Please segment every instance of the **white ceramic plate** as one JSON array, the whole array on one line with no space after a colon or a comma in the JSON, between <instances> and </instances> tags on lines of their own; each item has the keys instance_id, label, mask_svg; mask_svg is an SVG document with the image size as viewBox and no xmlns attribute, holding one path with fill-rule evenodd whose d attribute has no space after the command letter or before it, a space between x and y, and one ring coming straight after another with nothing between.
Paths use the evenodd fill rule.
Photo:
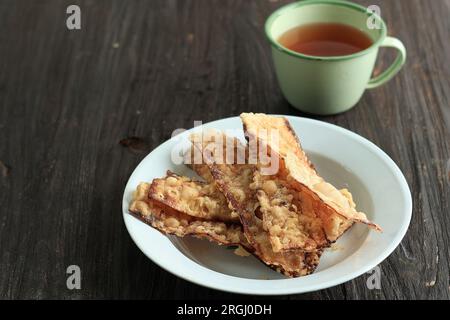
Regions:
<instances>
[{"instance_id":1,"label":"white ceramic plate","mask_svg":"<svg viewBox=\"0 0 450 320\"><path fill-rule=\"evenodd\" d=\"M412 205L410 190L403 175L397 166L384 152L371 142L352 132L334 125L310 119L286 116L300 139L303 147L321 175L327 180L339 188L347 187L352 193L359 210L367 213L368 218L383 227L383 233L378 233L361 224L354 225L344 236L340 238L333 249L325 252L315 273L304 277L288 279L267 267L253 257L241 257L234 255L233 250L218 246L207 241L188 237L184 238L167 237L127 213L133 191L141 181L149 182L154 178L164 176L168 169L183 175L196 176L191 170L182 165L173 164L171 155L187 149L189 145L187 138L192 131L207 127L222 130L235 130L230 134L243 139L242 125L238 116L212 122L185 132L165 142L146 156L134 171L126 186L123 198L123 217L127 228L133 240L143 253L162 268L184 279L207 287L236 293L270 295L302 293L327 288L348 281L369 271L384 260L398 245L405 234L411 219Z\"/></svg>"}]
</instances>

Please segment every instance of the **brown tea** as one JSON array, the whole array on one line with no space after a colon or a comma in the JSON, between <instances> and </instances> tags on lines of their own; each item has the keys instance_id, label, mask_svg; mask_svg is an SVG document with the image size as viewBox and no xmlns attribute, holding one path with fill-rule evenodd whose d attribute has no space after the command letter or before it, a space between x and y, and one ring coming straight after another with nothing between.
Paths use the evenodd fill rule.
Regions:
<instances>
[{"instance_id":1,"label":"brown tea","mask_svg":"<svg viewBox=\"0 0 450 320\"><path fill-rule=\"evenodd\" d=\"M285 32L278 40L280 44L289 49L303 54L315 56L338 56L349 55L366 49L372 45L372 40L367 34L351 26L338 23L314 23L293 28Z\"/></svg>"}]
</instances>

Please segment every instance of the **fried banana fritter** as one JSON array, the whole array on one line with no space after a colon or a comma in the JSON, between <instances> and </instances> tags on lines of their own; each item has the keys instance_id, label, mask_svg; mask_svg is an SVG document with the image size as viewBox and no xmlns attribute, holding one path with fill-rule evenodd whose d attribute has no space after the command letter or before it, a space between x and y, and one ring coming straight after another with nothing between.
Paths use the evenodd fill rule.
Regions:
<instances>
[{"instance_id":1,"label":"fried banana fritter","mask_svg":"<svg viewBox=\"0 0 450 320\"><path fill-rule=\"evenodd\" d=\"M206 183L193 180L187 177L180 176L168 171L166 178L154 179L149 190L149 197L178 211L194 217L210 220L239 223L239 215L228 208L226 199L221 192L219 192L213 183Z\"/></svg>"},{"instance_id":2,"label":"fried banana fritter","mask_svg":"<svg viewBox=\"0 0 450 320\"><path fill-rule=\"evenodd\" d=\"M300 194L291 188L287 182L276 175L270 176L261 174L260 170L256 170L254 174L253 184L250 186L255 189L263 217L263 225L265 230L269 233L269 237L272 247L275 252L279 252L284 250L299 249L306 251L312 251L329 246L330 243L326 237L323 227L322 221L311 208L305 205Z\"/></svg>"},{"instance_id":3,"label":"fried banana fritter","mask_svg":"<svg viewBox=\"0 0 450 320\"><path fill-rule=\"evenodd\" d=\"M165 234L172 234L181 237L191 235L200 238L207 239L218 244L232 246L237 245L241 245L246 249L252 250L246 238L243 233L241 224L232 223L226 223L218 221L200 219L178 211L163 204L149 198L150 183L140 183L136 189L133 200L128 210L141 220Z\"/></svg>"},{"instance_id":4,"label":"fried banana fritter","mask_svg":"<svg viewBox=\"0 0 450 320\"><path fill-rule=\"evenodd\" d=\"M253 176L256 169L255 165L246 164L240 165L234 165L221 163L217 163L213 152L204 152L207 164L219 190L223 192L231 208L239 213L240 218L244 228L244 233L254 250L254 254L262 261L275 270L282 273L287 276L294 277L306 275L314 271L318 264L321 255L321 251L306 252L297 250L293 250L288 252L274 252L268 234L264 229L259 210L259 203L254 188L249 187L253 182ZM203 146L199 144L195 144L196 147L203 151Z\"/></svg>"},{"instance_id":5,"label":"fried banana fritter","mask_svg":"<svg viewBox=\"0 0 450 320\"><path fill-rule=\"evenodd\" d=\"M306 205L311 207L322 220L328 240L334 241L342 234L342 230L346 230L354 221L364 223L378 230L382 230L379 226L368 220L365 214L357 211L352 201L349 200L349 191L341 191L336 188L319 176L304 152L298 139L286 118L269 116L264 114L242 113L241 117L246 135L251 139L255 139L259 145L264 145L270 153L274 153L279 156L280 164L280 174L284 175L286 180L300 193ZM278 134L277 142L272 141L272 136L266 133L271 130L275 130Z\"/></svg>"}]
</instances>

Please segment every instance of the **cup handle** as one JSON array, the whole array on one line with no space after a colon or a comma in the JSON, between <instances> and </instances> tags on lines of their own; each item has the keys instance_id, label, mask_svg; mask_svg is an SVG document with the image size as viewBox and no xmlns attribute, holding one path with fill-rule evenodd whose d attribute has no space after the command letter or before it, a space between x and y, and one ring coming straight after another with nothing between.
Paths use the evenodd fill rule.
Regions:
<instances>
[{"instance_id":1,"label":"cup handle","mask_svg":"<svg viewBox=\"0 0 450 320\"><path fill-rule=\"evenodd\" d=\"M395 48L398 52L397 56L395 60L391 66L390 66L383 72L379 75L373 78L368 82L367 87L369 89L375 88L385 83L391 79L399 72L406 60L406 50L402 42L396 38L392 37L386 37L382 43L381 43L380 47L388 47Z\"/></svg>"}]
</instances>

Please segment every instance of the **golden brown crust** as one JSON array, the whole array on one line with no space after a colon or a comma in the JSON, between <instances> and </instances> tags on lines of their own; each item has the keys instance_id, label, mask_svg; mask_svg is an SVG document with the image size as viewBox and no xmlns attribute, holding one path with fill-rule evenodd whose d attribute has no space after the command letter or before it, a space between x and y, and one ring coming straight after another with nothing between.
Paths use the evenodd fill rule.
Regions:
<instances>
[{"instance_id":1,"label":"golden brown crust","mask_svg":"<svg viewBox=\"0 0 450 320\"><path fill-rule=\"evenodd\" d=\"M254 250L254 254L263 262L275 270L282 273L287 276L292 277L307 275L314 271L317 266L322 251L316 251L307 253L298 250L294 250L287 252L274 252L271 245L268 234L264 229L262 220L257 216L257 212L259 205L255 190L249 188L253 181L253 175L257 166L247 164L241 165L219 164L215 162L214 153L208 158L208 153L204 153L207 164L219 190L222 191L228 201L231 208L238 212L244 229L244 233ZM194 145L201 150L203 150L203 146L199 144Z\"/></svg>"},{"instance_id":2,"label":"golden brown crust","mask_svg":"<svg viewBox=\"0 0 450 320\"><path fill-rule=\"evenodd\" d=\"M207 182L212 183L214 183L214 181L211 175L208 167L204 164L192 164L190 166L193 171Z\"/></svg>"},{"instance_id":3,"label":"golden brown crust","mask_svg":"<svg viewBox=\"0 0 450 320\"><path fill-rule=\"evenodd\" d=\"M244 235L240 224L227 223L216 221L210 221L187 215L148 198L148 194L150 189L150 184L146 183L141 183L136 189L133 200L130 205L129 211L139 219L157 229L164 234L172 234L181 237L189 235L209 240L221 245L241 245L248 250L252 249Z\"/></svg>"},{"instance_id":4,"label":"golden brown crust","mask_svg":"<svg viewBox=\"0 0 450 320\"><path fill-rule=\"evenodd\" d=\"M190 137L192 144L191 148L184 154L184 163L194 171L207 182L213 183L214 182L209 169L204 160L203 152L194 147L194 143L198 143L206 147L207 150L212 150L217 162L233 164L241 164L245 163L247 154L247 147L237 139L226 135L222 132L213 129L209 129L202 132L201 134L197 133L192 134Z\"/></svg>"},{"instance_id":5,"label":"golden brown crust","mask_svg":"<svg viewBox=\"0 0 450 320\"><path fill-rule=\"evenodd\" d=\"M306 251L312 251L326 247L330 245L330 241L328 240L324 231L322 221L311 208L304 205L299 193L290 188L289 183L278 176L262 175L260 171L256 170L251 188L255 189L263 217L263 225L265 230L269 233L269 237L272 247L275 252L279 252L285 250L300 249Z\"/></svg>"},{"instance_id":6,"label":"golden brown crust","mask_svg":"<svg viewBox=\"0 0 450 320\"><path fill-rule=\"evenodd\" d=\"M167 206L191 216L209 220L239 223L239 216L228 208L226 199L217 189L214 184L211 184L193 180L187 177L180 176L168 171L166 178L154 179L149 190L149 197Z\"/></svg>"},{"instance_id":7,"label":"golden brown crust","mask_svg":"<svg viewBox=\"0 0 450 320\"><path fill-rule=\"evenodd\" d=\"M336 230L342 229L340 225L343 223L347 225L351 223L340 221L347 219L367 224L377 230L382 230L379 226L368 220L364 213L358 212L346 196L318 175L306 156L297 137L287 121L284 117L274 117L263 114L243 113L241 117L246 135L258 141L258 143L265 145L270 153L278 155L281 163L281 168L286 174L286 178L306 199L315 208L320 211L320 215L326 225L327 238L331 241L335 240L341 235ZM277 143L272 143L270 135L264 134L260 134L261 130L277 130L279 139Z\"/></svg>"},{"instance_id":8,"label":"golden brown crust","mask_svg":"<svg viewBox=\"0 0 450 320\"><path fill-rule=\"evenodd\" d=\"M191 169L199 176L207 182L210 183L214 183L214 181L211 175L208 167L203 162L201 159L201 163L195 163L194 160L194 155L195 149L193 145L184 155L184 164L186 165Z\"/></svg>"}]
</instances>

